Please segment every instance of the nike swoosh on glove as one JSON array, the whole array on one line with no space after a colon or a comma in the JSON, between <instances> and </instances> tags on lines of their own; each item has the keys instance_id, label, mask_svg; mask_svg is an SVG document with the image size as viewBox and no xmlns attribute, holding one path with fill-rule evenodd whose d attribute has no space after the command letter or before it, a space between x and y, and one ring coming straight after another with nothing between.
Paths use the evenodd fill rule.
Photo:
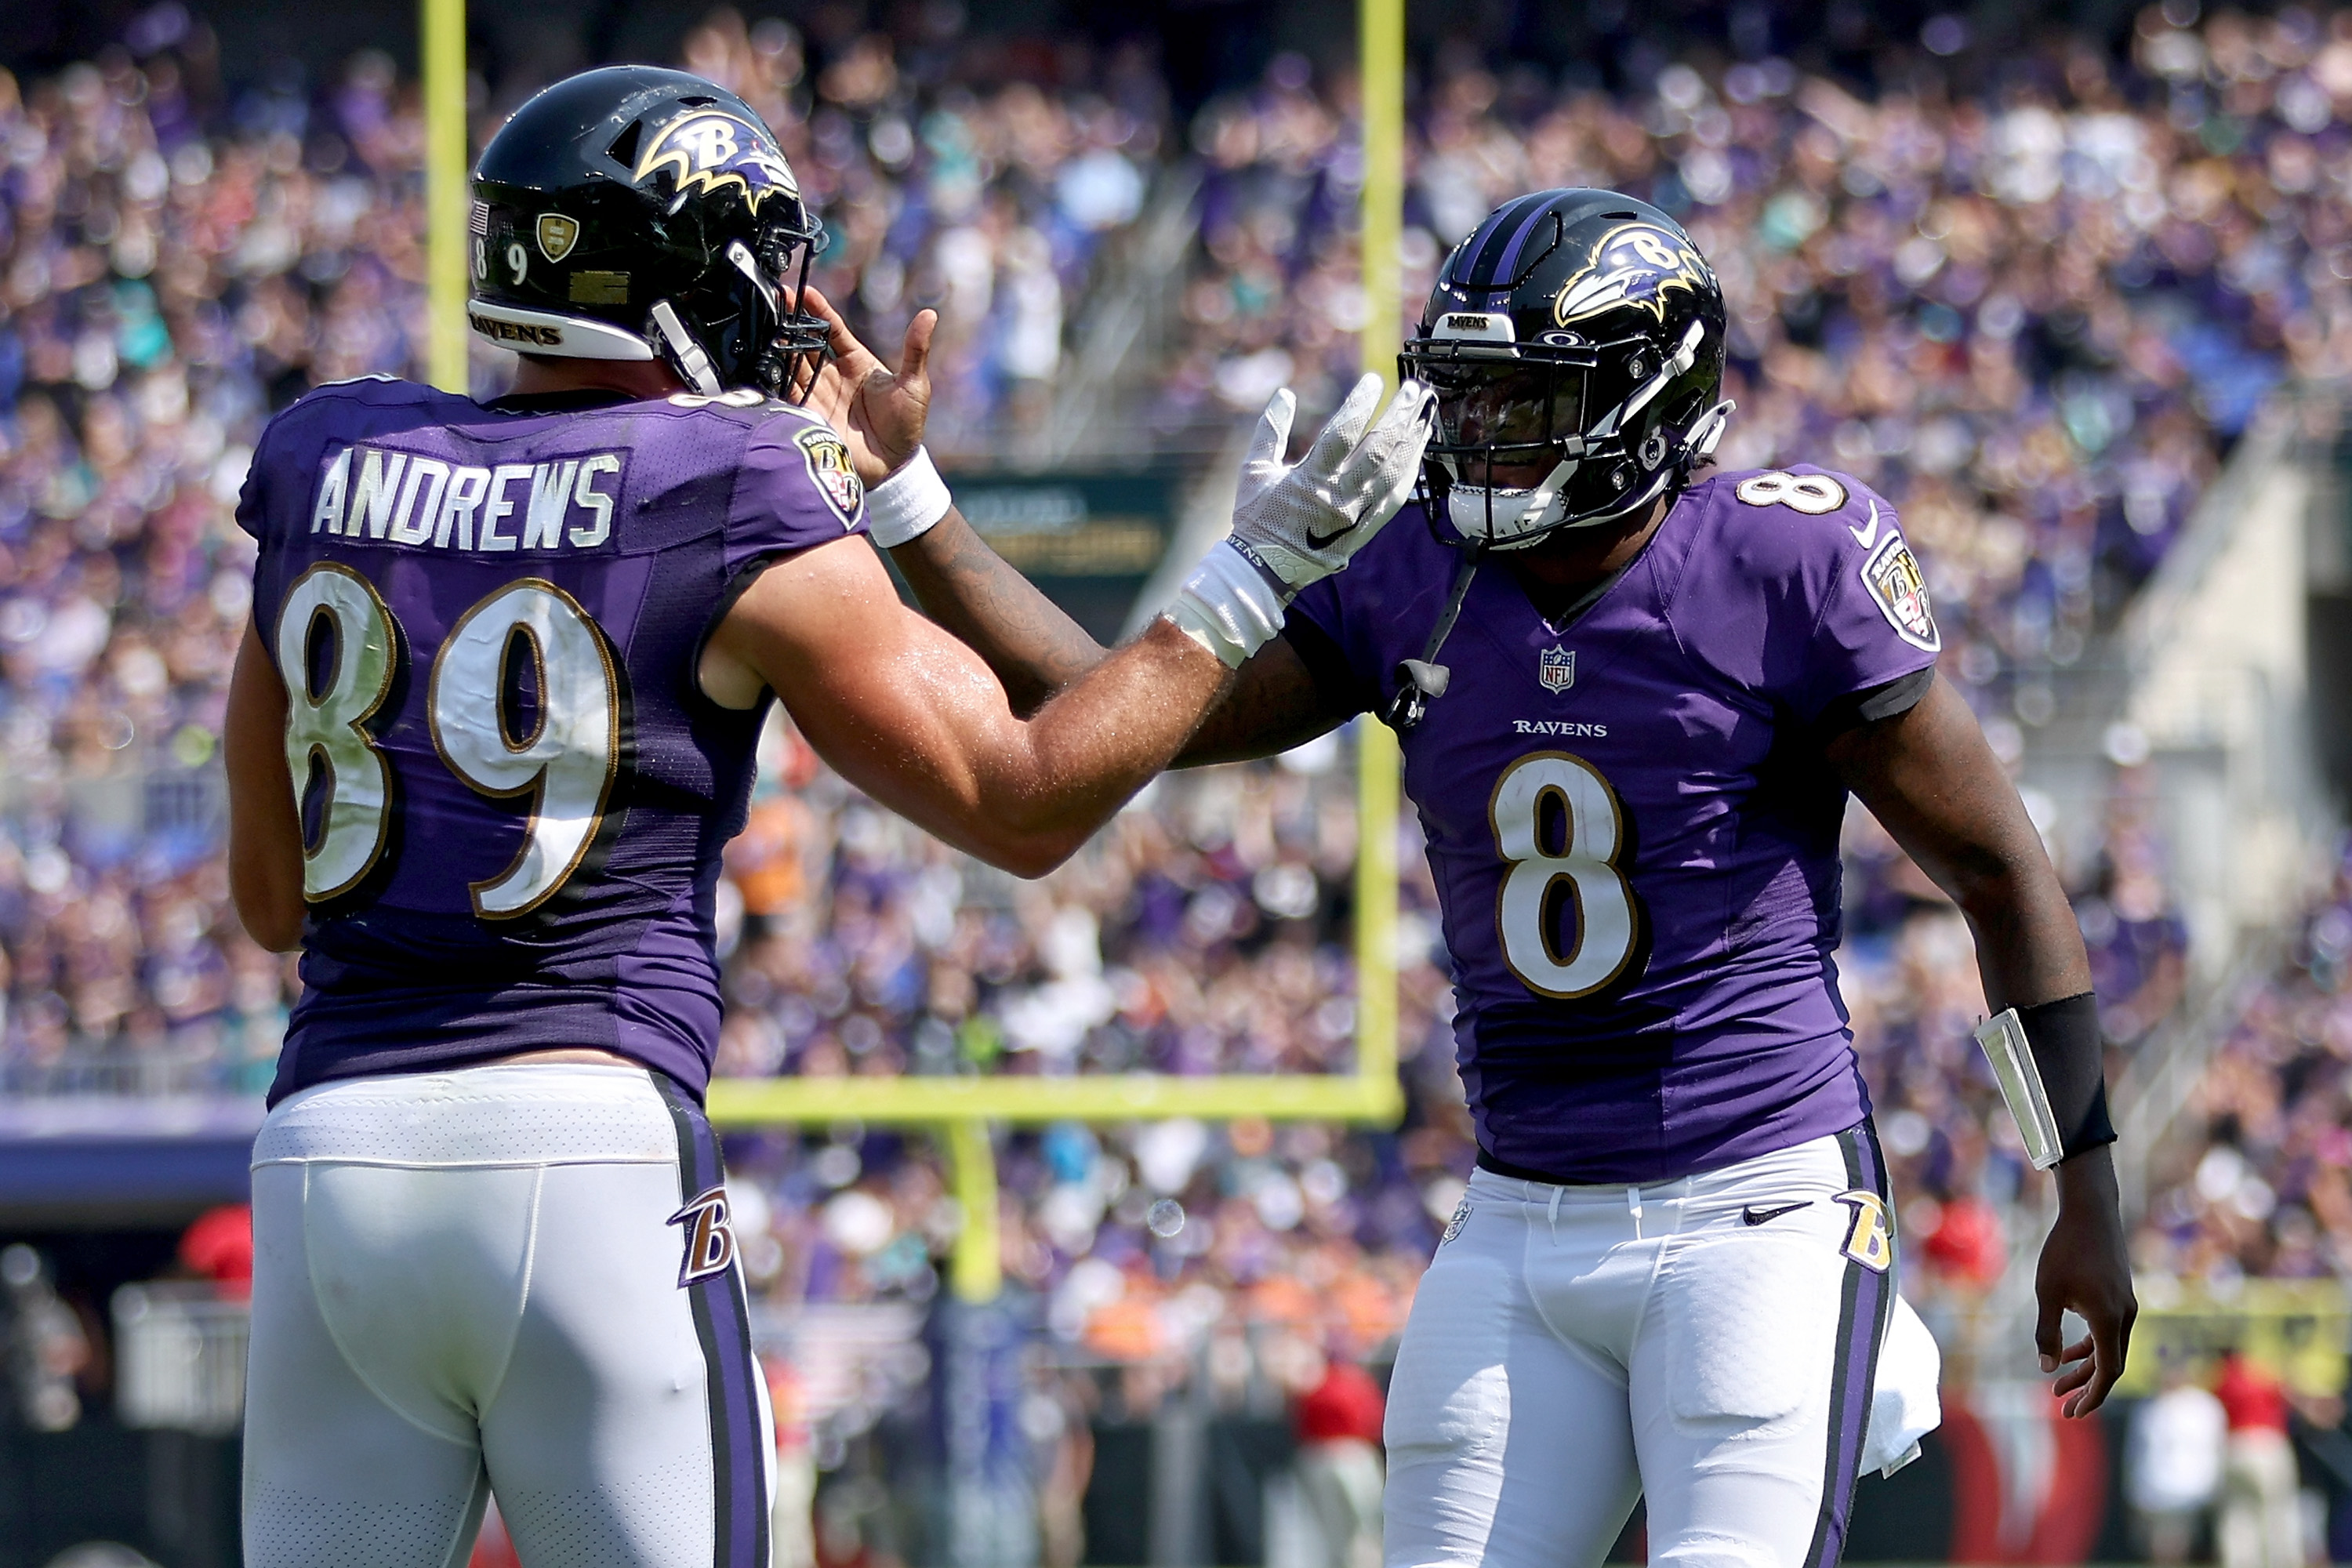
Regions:
<instances>
[{"instance_id":1,"label":"nike swoosh on glove","mask_svg":"<svg viewBox=\"0 0 2352 1568\"><path fill-rule=\"evenodd\" d=\"M1370 373L1357 383L1298 465L1284 463L1297 404L1289 389L1279 390L1262 415L1243 468L1231 534L1208 552L1164 613L1170 621L1235 668L1280 632L1287 603L1307 585L1339 570L1398 511L1412 493L1430 436L1433 395L1423 384L1407 380L1375 422L1382 381Z\"/></svg>"},{"instance_id":2,"label":"nike swoosh on glove","mask_svg":"<svg viewBox=\"0 0 2352 1568\"><path fill-rule=\"evenodd\" d=\"M1355 384L1299 464L1285 464L1297 398L1287 387L1276 392L1261 416L1242 471L1231 536L1234 546L1295 593L1337 571L1399 510L1412 493L1433 428L1428 415L1433 396L1420 382L1405 381L1375 422L1383 383L1378 374L1367 374Z\"/></svg>"}]
</instances>

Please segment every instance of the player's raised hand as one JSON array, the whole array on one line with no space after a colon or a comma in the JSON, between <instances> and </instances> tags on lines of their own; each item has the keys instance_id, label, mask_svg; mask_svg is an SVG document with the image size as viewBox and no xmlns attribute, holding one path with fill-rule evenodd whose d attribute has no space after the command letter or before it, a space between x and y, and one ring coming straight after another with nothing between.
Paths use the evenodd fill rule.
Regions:
<instances>
[{"instance_id":1,"label":"player's raised hand","mask_svg":"<svg viewBox=\"0 0 2352 1568\"><path fill-rule=\"evenodd\" d=\"M1355 384L1299 464L1285 462L1297 401L1287 387L1276 393L1261 416L1243 468L1234 518L1232 542L1294 592L1344 567L1350 557L1400 510L1412 492L1432 430L1430 390L1418 382L1406 380L1375 420L1382 383L1378 374L1367 374Z\"/></svg>"},{"instance_id":2,"label":"player's raised hand","mask_svg":"<svg viewBox=\"0 0 2352 1568\"><path fill-rule=\"evenodd\" d=\"M2061 1201L2058 1217L2042 1252L2036 1276L2038 1315L2035 1336L2043 1373L2058 1373L2053 1389L2069 1417L2084 1417L2099 1408L2123 1371L2137 1309L2112 1162L2108 1150L2101 1146L2078 1154L2057 1167ZM2090 1332L2072 1345L2062 1346L2062 1315L2070 1309L2083 1318Z\"/></svg>"},{"instance_id":3,"label":"player's raised hand","mask_svg":"<svg viewBox=\"0 0 2352 1568\"><path fill-rule=\"evenodd\" d=\"M802 405L824 418L849 447L859 479L871 489L909 460L922 443L931 390L927 361L939 316L929 309L919 311L907 327L898 367L892 369L854 335L840 314L813 286L802 291L803 307L829 323L828 355L815 374Z\"/></svg>"}]
</instances>

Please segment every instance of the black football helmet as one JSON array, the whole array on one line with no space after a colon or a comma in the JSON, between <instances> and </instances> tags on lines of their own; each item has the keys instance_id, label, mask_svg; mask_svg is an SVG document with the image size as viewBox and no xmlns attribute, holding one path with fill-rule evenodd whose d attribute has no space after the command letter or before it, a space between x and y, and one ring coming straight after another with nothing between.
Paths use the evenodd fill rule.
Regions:
<instances>
[{"instance_id":1,"label":"black football helmet","mask_svg":"<svg viewBox=\"0 0 2352 1568\"><path fill-rule=\"evenodd\" d=\"M497 346L526 353L609 360L666 360L694 390L708 395L743 385L797 401L825 351L825 322L799 306L810 260L824 239L773 136L748 103L688 72L623 65L584 71L541 90L520 107L484 148L473 181L471 330Z\"/></svg>"},{"instance_id":2,"label":"black football helmet","mask_svg":"<svg viewBox=\"0 0 2352 1568\"><path fill-rule=\"evenodd\" d=\"M1612 191L1562 188L1525 195L1498 208L1447 258L1416 333L1401 354L1401 374L1423 380L1436 392L1439 429L1424 461L1433 515L1477 549L1523 548L1559 530L1607 522L1649 505L1711 456L1733 405L1718 401L1727 322L1719 283L1685 229L1660 209Z\"/></svg>"}]
</instances>

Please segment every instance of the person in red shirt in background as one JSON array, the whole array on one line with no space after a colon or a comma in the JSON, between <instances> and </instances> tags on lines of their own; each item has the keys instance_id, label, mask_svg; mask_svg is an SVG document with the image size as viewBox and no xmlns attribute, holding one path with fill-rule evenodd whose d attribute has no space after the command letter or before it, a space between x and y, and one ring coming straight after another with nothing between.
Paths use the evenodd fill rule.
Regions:
<instances>
[{"instance_id":1,"label":"person in red shirt in background","mask_svg":"<svg viewBox=\"0 0 2352 1568\"><path fill-rule=\"evenodd\" d=\"M250 1296L254 1258L251 1215L247 1205L221 1205L203 1213L184 1233L177 1249L179 1262L190 1274L211 1281L222 1299L243 1300Z\"/></svg>"},{"instance_id":2,"label":"person in red shirt in background","mask_svg":"<svg viewBox=\"0 0 2352 1568\"><path fill-rule=\"evenodd\" d=\"M2282 1384L2233 1351L2224 1354L2214 1391L2225 1412L2228 1427L2217 1542L2222 1568L2302 1568L2305 1557L2299 1502L2299 1472L2288 1435L2288 1402Z\"/></svg>"},{"instance_id":3,"label":"person in red shirt in background","mask_svg":"<svg viewBox=\"0 0 2352 1568\"><path fill-rule=\"evenodd\" d=\"M1336 1354L1326 1357L1320 1379L1297 1397L1293 1427L1298 1443L1297 1468L1303 1492L1318 1521L1326 1546L1328 1568L1379 1568L1381 1559L1383 1468L1380 1449L1385 1402L1374 1380L1355 1362Z\"/></svg>"},{"instance_id":4,"label":"person in red shirt in background","mask_svg":"<svg viewBox=\"0 0 2352 1568\"><path fill-rule=\"evenodd\" d=\"M784 1355L761 1357L769 1389L776 1444L776 1457L771 1523L771 1568L814 1568L818 1560L814 1522L815 1475L806 1388L797 1370Z\"/></svg>"},{"instance_id":5,"label":"person in red shirt in background","mask_svg":"<svg viewBox=\"0 0 2352 1568\"><path fill-rule=\"evenodd\" d=\"M2000 1279L2008 1263L2008 1248L2000 1216L1981 1196L1967 1193L1933 1206L1935 1224L1925 1229L1924 1254L1930 1266L1947 1279L1977 1290L1988 1289ZM1911 1210L1906 1209L1905 1219L1912 1218Z\"/></svg>"}]
</instances>

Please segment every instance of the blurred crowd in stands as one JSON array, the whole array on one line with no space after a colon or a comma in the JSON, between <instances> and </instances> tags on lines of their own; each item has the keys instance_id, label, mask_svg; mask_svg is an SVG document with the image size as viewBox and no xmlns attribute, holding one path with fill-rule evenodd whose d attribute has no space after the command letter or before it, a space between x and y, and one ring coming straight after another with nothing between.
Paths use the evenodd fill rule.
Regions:
<instances>
[{"instance_id":1,"label":"blurred crowd in stands","mask_svg":"<svg viewBox=\"0 0 2352 1568\"><path fill-rule=\"evenodd\" d=\"M2352 363L2352 18L2290 11L2177 26L2151 9L2122 58L2084 45L2021 59L1986 92L1948 91L1932 68L1963 23L1867 94L1768 58L1661 67L1626 91L1447 57L1430 72L1410 126L1405 289L1416 307L1444 252L1498 199L1546 184L1616 184L1681 213L1721 274L1733 307L1730 465L1813 460L1863 476L1895 501L1927 563L1954 676L2011 760L2165 547L2271 384ZM0 89L0 1090L253 1093L267 1081L294 973L237 932L218 858L217 728L251 561L230 511L260 421L319 381L415 368L423 338L416 98L381 56L362 55L323 89L226 87L201 25L166 3L96 61ZM1351 235L1360 162L1350 89L1292 58L1181 119L1146 48L1032 54L954 34L942 6L910 9L912 33L814 47L785 23L719 13L686 38L679 62L735 87L770 119L835 237L818 278L882 344L923 304L943 310L934 444L967 458L1045 419L1087 314L1157 191L1198 189L1199 232L1145 437L1231 426L1285 382L1326 406L1353 371L1366 308ZM1164 779L1055 879L1018 885L954 856L845 789L779 724L722 901L730 1003L721 1073L1348 1071L1352 1062L1351 752L1337 737L1275 763ZM1407 1125L1392 1135L1247 1122L1021 1134L1005 1150L1007 1262L1068 1339L1131 1359L1184 1341L1234 1302L1363 1350L1395 1324L1470 1162L1426 875L1409 844L1401 956ZM1966 930L1872 823L1851 831L1843 978L1926 1289L1985 1289L2008 1257L2001 1215L2025 1168L1967 1034L1981 1009ZM2336 991L2352 942L2351 891L2311 921L2299 967L2249 1008L2215 1080L2213 1151L2160 1205L2149 1260L2190 1272L2315 1268L2352 1217L2336 1097ZM925 1298L955 1213L926 1142L849 1128L744 1142L746 1263L780 1300ZM2179 1004L2185 943L2137 773L2124 768L2101 850L2070 868L2114 1046L2126 1054Z\"/></svg>"},{"instance_id":2,"label":"blurred crowd in stands","mask_svg":"<svg viewBox=\"0 0 2352 1568\"><path fill-rule=\"evenodd\" d=\"M1414 121L1404 254L1409 322L1447 253L1496 204L1528 189L1590 184L1643 195L1682 216L1723 281L1732 313L1727 394L1741 405L1719 457L1730 468L1811 461L1857 475L1893 499L1928 566L1952 674L2030 726L2050 715L2049 668L2071 665L2161 556L2222 453L2274 381L2352 363L2352 222L2342 198L2352 175L2352 14L2218 15L2200 29L2166 21L2195 5L2143 11L2126 60L2086 41L2016 65L1991 92L1955 93L1927 55L1869 99L1773 58L1708 71L1664 62L1647 94L1564 89L1532 68L1441 59ZM1348 105L1295 57L1277 60L1255 89L1213 100L1192 121L1191 143L1205 167L1202 247L1183 304L1189 336L1167 379L1168 417L1209 405L1251 410L1279 384L1327 403L1354 375L1364 310L1352 229L1359 157ZM1925 47L1948 54L1966 46L1966 25L1953 15Z\"/></svg>"},{"instance_id":3,"label":"blurred crowd in stands","mask_svg":"<svg viewBox=\"0 0 2352 1568\"><path fill-rule=\"evenodd\" d=\"M2225 1000L2216 1052L2190 1105L2203 1119L2204 1135L2172 1152L2150 1194L2148 1218L2139 1239L2138 1267L2181 1279L2227 1282L2246 1277L2326 1278L2352 1275L2352 1082L2345 1068L2352 1059L2352 858L2337 866L2332 884L2272 962L2246 977Z\"/></svg>"}]
</instances>

